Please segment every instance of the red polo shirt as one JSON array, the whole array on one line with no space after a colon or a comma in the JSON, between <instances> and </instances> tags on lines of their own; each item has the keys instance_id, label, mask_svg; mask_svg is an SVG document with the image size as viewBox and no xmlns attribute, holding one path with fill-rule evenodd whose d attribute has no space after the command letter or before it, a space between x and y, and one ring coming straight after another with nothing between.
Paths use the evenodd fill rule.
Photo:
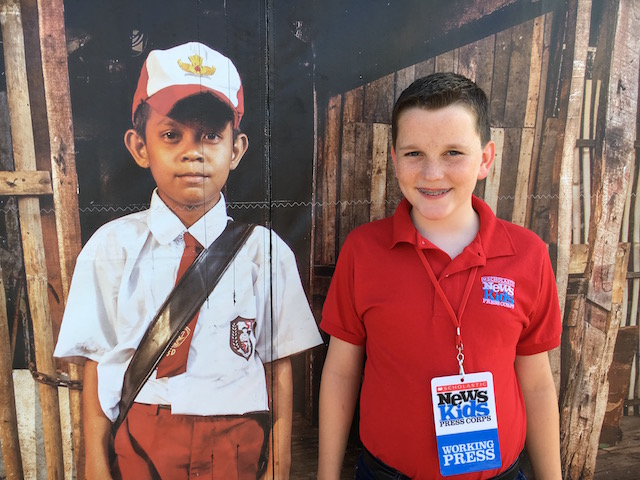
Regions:
<instances>
[{"instance_id":1,"label":"red polo shirt","mask_svg":"<svg viewBox=\"0 0 640 480\"><path fill-rule=\"evenodd\" d=\"M430 391L431 378L458 373L454 325L432 283L416 249L417 245L430 263L453 309L457 313L471 270L478 267L460 323L464 346L466 373L491 371L494 378L502 468L447 478L481 479L490 478L513 463L524 446L526 427L524 402L514 367L515 356L536 354L556 347L560 344L561 320L555 279L545 244L531 231L496 218L489 206L474 196L473 207L480 216L480 230L474 241L452 260L443 252L418 234L409 217L411 205L404 199L392 217L358 227L350 233L341 251L324 307L321 328L327 333L350 343L366 346L366 359L360 406L360 436L367 449L384 462L415 479L440 478Z\"/></svg>"}]
</instances>

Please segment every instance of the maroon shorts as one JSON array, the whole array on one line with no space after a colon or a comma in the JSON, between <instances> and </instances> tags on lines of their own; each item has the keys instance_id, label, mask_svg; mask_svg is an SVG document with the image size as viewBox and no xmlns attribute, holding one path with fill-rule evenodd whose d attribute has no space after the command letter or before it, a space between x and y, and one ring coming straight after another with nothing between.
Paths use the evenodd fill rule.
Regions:
<instances>
[{"instance_id":1,"label":"maroon shorts","mask_svg":"<svg viewBox=\"0 0 640 480\"><path fill-rule=\"evenodd\" d=\"M255 480L265 463L267 414L254 414L234 416L218 416L172 415L170 410L161 406L135 403L117 432L114 442L114 448L116 457L112 470L114 478L126 480L166 479L170 480L193 479Z\"/></svg>"}]
</instances>

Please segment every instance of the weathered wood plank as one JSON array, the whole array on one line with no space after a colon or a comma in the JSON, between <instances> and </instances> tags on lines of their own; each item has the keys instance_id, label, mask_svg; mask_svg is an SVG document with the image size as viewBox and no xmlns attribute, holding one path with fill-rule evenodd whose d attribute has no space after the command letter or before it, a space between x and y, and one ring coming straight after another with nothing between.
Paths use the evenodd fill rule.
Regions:
<instances>
[{"instance_id":1,"label":"weathered wood plank","mask_svg":"<svg viewBox=\"0 0 640 480\"><path fill-rule=\"evenodd\" d=\"M529 128L535 127L538 113L538 102L540 90L540 84L542 80L544 42L545 16L534 18L531 41L531 45L529 67L529 75L527 99L524 121L524 127Z\"/></svg>"},{"instance_id":2,"label":"weathered wood plank","mask_svg":"<svg viewBox=\"0 0 640 480\"><path fill-rule=\"evenodd\" d=\"M415 79L420 78L435 72L435 58L431 58L426 60L415 65Z\"/></svg>"},{"instance_id":3,"label":"weathered wood plank","mask_svg":"<svg viewBox=\"0 0 640 480\"><path fill-rule=\"evenodd\" d=\"M529 181L535 137L535 129L524 127L521 132L520 149L519 153L517 174L511 221L516 224L524 226L526 221L526 217L529 195Z\"/></svg>"},{"instance_id":4,"label":"weathered wood plank","mask_svg":"<svg viewBox=\"0 0 640 480\"><path fill-rule=\"evenodd\" d=\"M364 86L361 86L344 94L342 117L342 122L361 122L363 119L364 91Z\"/></svg>"},{"instance_id":5,"label":"weathered wood plank","mask_svg":"<svg viewBox=\"0 0 640 480\"><path fill-rule=\"evenodd\" d=\"M12 360L11 349L5 290L1 266L0 267L0 443L6 478L13 479L23 478L23 471L18 432L18 425L12 373Z\"/></svg>"},{"instance_id":6,"label":"weathered wood plank","mask_svg":"<svg viewBox=\"0 0 640 480\"><path fill-rule=\"evenodd\" d=\"M535 179L534 197L532 200L532 206L530 224L530 228L543 239L549 240L551 200L555 194L552 182L553 162L554 154L558 140L561 125L557 118L547 118L544 123L541 142L540 153L538 157ZM554 254L551 258L554 265L556 259ZM560 289L558 294L562 295Z\"/></svg>"},{"instance_id":7,"label":"weathered wood plank","mask_svg":"<svg viewBox=\"0 0 640 480\"><path fill-rule=\"evenodd\" d=\"M500 180L498 191L498 201L496 211L497 217L510 221L512 216L514 199L517 194L516 187L518 171L518 162L515 160L519 157L521 148L520 144L522 133L522 128L503 128L504 136L502 152L502 162Z\"/></svg>"},{"instance_id":8,"label":"weathered wood plank","mask_svg":"<svg viewBox=\"0 0 640 480\"><path fill-rule=\"evenodd\" d=\"M611 311L606 311L601 306L589 301L585 294L580 294L571 305L569 312L568 330L564 334L570 341L562 347L568 370L566 385L562 392L561 401L561 428L562 435L561 450L563 461L563 478L593 478L601 428L607 405L609 386L607 375L611 366L617 334L621 319L621 302L626 281L626 275L629 253L629 244L618 244L615 261L615 278L612 285L612 296ZM575 398L576 402L570 405L565 401L570 398ZM591 322L582 321L587 317Z\"/></svg>"},{"instance_id":9,"label":"weathered wood plank","mask_svg":"<svg viewBox=\"0 0 640 480\"><path fill-rule=\"evenodd\" d=\"M353 196L351 200L353 211L353 221L351 229L368 222L370 219L370 204L371 198L373 147L373 125L369 123L356 123L355 154L355 164L353 182ZM389 95L391 99L393 95Z\"/></svg>"},{"instance_id":10,"label":"weathered wood plank","mask_svg":"<svg viewBox=\"0 0 640 480\"><path fill-rule=\"evenodd\" d=\"M17 0L3 0L0 6L0 21L2 25L3 48L5 57L5 71L7 83L15 168L19 171L36 171L35 153L29 104L27 76L20 6ZM37 198L21 197L18 201L30 313L33 321L36 360L38 369L47 375L56 376L56 371L53 356L53 335L48 300L46 261L44 257L44 246L40 221L40 206ZM59 405L57 388L42 383L39 387L43 422L43 434L45 442L45 459L49 479L61 480L64 475Z\"/></svg>"},{"instance_id":11,"label":"weathered wood plank","mask_svg":"<svg viewBox=\"0 0 640 480\"><path fill-rule=\"evenodd\" d=\"M344 122L342 128L342 139L340 169L339 217L338 244L340 250L347 236L354 226L354 211L352 203L354 196L354 181L356 169L356 123Z\"/></svg>"},{"instance_id":12,"label":"weathered wood plank","mask_svg":"<svg viewBox=\"0 0 640 480\"><path fill-rule=\"evenodd\" d=\"M337 199L337 174L340 150L341 134L342 98L339 94L330 98L326 115L326 122L324 128L324 143L320 162L319 195L320 206L319 204L321 222L318 226L321 230L318 236L319 247L316 254L315 264L330 265L336 263L336 241L337 221L336 217Z\"/></svg>"},{"instance_id":13,"label":"weathered wood plank","mask_svg":"<svg viewBox=\"0 0 640 480\"><path fill-rule=\"evenodd\" d=\"M505 30L496 34L496 38L494 54L494 73L490 95L490 104L492 123L493 127L501 127L505 126L505 112L508 84L508 76L510 56L511 36L511 30Z\"/></svg>"},{"instance_id":14,"label":"weathered wood plank","mask_svg":"<svg viewBox=\"0 0 640 480\"><path fill-rule=\"evenodd\" d=\"M396 101L400 95L416 78L416 70L415 66L411 66L396 72L395 90L394 97L394 101Z\"/></svg>"},{"instance_id":15,"label":"weathered wood plank","mask_svg":"<svg viewBox=\"0 0 640 480\"><path fill-rule=\"evenodd\" d=\"M458 49L458 65L457 72L471 79L489 96L491 91L491 87L493 76L493 60L495 44L495 35L492 35L467 45L463 46Z\"/></svg>"},{"instance_id":16,"label":"weathered wood plank","mask_svg":"<svg viewBox=\"0 0 640 480\"><path fill-rule=\"evenodd\" d=\"M435 72L457 72L457 68L458 64L457 59L457 50L452 50L441 54L435 57Z\"/></svg>"},{"instance_id":17,"label":"weathered wood plank","mask_svg":"<svg viewBox=\"0 0 640 480\"><path fill-rule=\"evenodd\" d=\"M30 172L0 172L0 195L34 196L45 195L52 195L53 193L51 182L51 178L49 172L41 171L32 171Z\"/></svg>"},{"instance_id":18,"label":"weathered wood plank","mask_svg":"<svg viewBox=\"0 0 640 480\"><path fill-rule=\"evenodd\" d=\"M607 406L599 441L600 444L616 445L622 437L622 432L620 424L624 409L624 405L629 389L629 380L633 358L636 352L638 343L638 326L632 326L620 327L615 345L612 364L608 373L609 391Z\"/></svg>"},{"instance_id":19,"label":"weathered wood plank","mask_svg":"<svg viewBox=\"0 0 640 480\"><path fill-rule=\"evenodd\" d=\"M556 279L559 292L567 289L568 275L571 239L572 235L572 205L573 171L574 159L577 153L576 142L580 135L580 129L582 102L583 98L590 24L591 0L579 0L576 15L575 36L573 40L573 58L569 91L567 99L566 116L559 169L558 180L557 247ZM564 310L564 303L560 303L561 311Z\"/></svg>"},{"instance_id":20,"label":"weathered wood plank","mask_svg":"<svg viewBox=\"0 0 640 480\"><path fill-rule=\"evenodd\" d=\"M529 178L529 190L531 197L528 203L526 217L524 225L532 229L538 233L538 230L532 227L533 212L536 205L536 199L534 195L536 193L536 183L539 172L538 171L539 167L543 168L545 166L540 164L544 162L543 141L543 133L548 126L543 122L545 107L545 100L547 93L547 89L551 47L551 32L554 21L554 17L552 13L544 15L543 41L540 80L535 127L534 143L532 153L532 161ZM561 368L558 363L556 370L558 373ZM547 240L549 237L542 237Z\"/></svg>"},{"instance_id":21,"label":"weathered wood plank","mask_svg":"<svg viewBox=\"0 0 640 480\"><path fill-rule=\"evenodd\" d=\"M398 204L403 199L403 195L398 184L391 155L389 155L387 164L386 185L386 193L385 216L389 216L393 214Z\"/></svg>"},{"instance_id":22,"label":"weathered wood plank","mask_svg":"<svg viewBox=\"0 0 640 480\"><path fill-rule=\"evenodd\" d=\"M532 20L512 27L511 32L509 67L506 73L508 78L504 112L503 127L522 127L524 124L527 106L530 78L531 49L533 30L534 24Z\"/></svg>"},{"instance_id":23,"label":"weathered wood plank","mask_svg":"<svg viewBox=\"0 0 640 480\"><path fill-rule=\"evenodd\" d=\"M386 183L387 185L387 164L390 153L389 146L390 146L391 128L389 125L375 123L373 126L373 152L371 176L371 192L370 219L371 221L385 218Z\"/></svg>"},{"instance_id":24,"label":"weathered wood plank","mask_svg":"<svg viewBox=\"0 0 640 480\"><path fill-rule=\"evenodd\" d=\"M364 101L364 116L363 121L370 123L391 123L391 117L394 101L394 84L395 74L392 73L366 85Z\"/></svg>"}]
</instances>

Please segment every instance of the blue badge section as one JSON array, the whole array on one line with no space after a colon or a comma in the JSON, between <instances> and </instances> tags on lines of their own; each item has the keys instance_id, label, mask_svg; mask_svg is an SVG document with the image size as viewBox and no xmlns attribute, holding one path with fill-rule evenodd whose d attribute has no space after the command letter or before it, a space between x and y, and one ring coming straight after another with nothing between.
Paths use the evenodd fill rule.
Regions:
<instances>
[{"instance_id":1,"label":"blue badge section","mask_svg":"<svg viewBox=\"0 0 640 480\"><path fill-rule=\"evenodd\" d=\"M437 438L438 450L441 474L447 476L484 470L500 468L501 461L497 429L491 429L466 433L462 433L442 436Z\"/></svg>"},{"instance_id":2,"label":"blue badge section","mask_svg":"<svg viewBox=\"0 0 640 480\"><path fill-rule=\"evenodd\" d=\"M441 474L447 476L500 468L502 464L500 451L492 372L478 372L469 374L432 378L431 383L432 400L439 461Z\"/></svg>"}]
</instances>

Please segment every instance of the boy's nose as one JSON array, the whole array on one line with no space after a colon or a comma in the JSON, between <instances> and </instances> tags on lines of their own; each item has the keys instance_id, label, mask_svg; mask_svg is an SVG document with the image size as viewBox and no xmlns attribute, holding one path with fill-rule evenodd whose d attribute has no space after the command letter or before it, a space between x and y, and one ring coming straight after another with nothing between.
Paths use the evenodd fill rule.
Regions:
<instances>
[{"instance_id":1,"label":"boy's nose","mask_svg":"<svg viewBox=\"0 0 640 480\"><path fill-rule=\"evenodd\" d=\"M425 178L432 179L437 179L442 177L442 169L439 161L432 159L427 159L423 162L422 169L422 174Z\"/></svg>"},{"instance_id":2,"label":"boy's nose","mask_svg":"<svg viewBox=\"0 0 640 480\"><path fill-rule=\"evenodd\" d=\"M182 159L186 161L199 161L203 159L203 150L201 141L191 140L185 141L184 149L182 155Z\"/></svg>"}]
</instances>

